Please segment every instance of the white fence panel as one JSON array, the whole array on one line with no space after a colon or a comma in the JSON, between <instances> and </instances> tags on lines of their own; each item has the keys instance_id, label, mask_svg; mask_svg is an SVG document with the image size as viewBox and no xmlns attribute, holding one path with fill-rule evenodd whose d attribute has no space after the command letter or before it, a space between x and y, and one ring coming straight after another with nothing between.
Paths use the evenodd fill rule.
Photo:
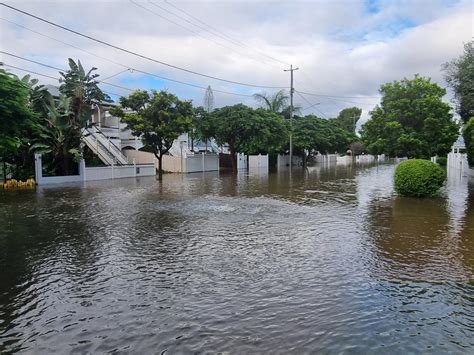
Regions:
<instances>
[{"instance_id":1,"label":"white fence panel","mask_svg":"<svg viewBox=\"0 0 474 355\"><path fill-rule=\"evenodd\" d=\"M263 155L259 154L260 155L250 155L248 158L248 167L253 169L257 168L258 169L268 169L269 165L268 158L268 153L267 155Z\"/></svg>"}]
</instances>

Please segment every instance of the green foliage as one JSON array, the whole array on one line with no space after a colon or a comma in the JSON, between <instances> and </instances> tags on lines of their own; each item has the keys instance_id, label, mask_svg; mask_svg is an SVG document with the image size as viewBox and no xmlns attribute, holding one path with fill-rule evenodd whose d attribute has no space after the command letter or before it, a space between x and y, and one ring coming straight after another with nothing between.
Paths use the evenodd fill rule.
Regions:
<instances>
[{"instance_id":1,"label":"green foliage","mask_svg":"<svg viewBox=\"0 0 474 355\"><path fill-rule=\"evenodd\" d=\"M396 168L394 177L395 191L402 196L415 197L429 197L437 195L446 178L445 171L436 164L426 160L417 159L402 161Z\"/></svg>"},{"instance_id":2,"label":"green foliage","mask_svg":"<svg viewBox=\"0 0 474 355\"><path fill-rule=\"evenodd\" d=\"M267 153L279 152L286 143L288 137L288 133L286 125L282 117L274 113L261 109L255 110L242 104L232 105L215 110L211 115L213 136L216 140L218 144L229 144L229 149L232 153L241 152L246 154Z\"/></svg>"},{"instance_id":3,"label":"green foliage","mask_svg":"<svg viewBox=\"0 0 474 355\"><path fill-rule=\"evenodd\" d=\"M436 155L442 156L447 154L458 135L458 125L452 118L449 105L441 100L446 93L444 89L427 79L417 75L411 80L405 79L382 85L380 92L383 94L381 105L376 107L371 113L371 119L363 126L362 139L371 154L380 154L384 153L390 156L403 156L421 158L426 158Z\"/></svg>"},{"instance_id":4,"label":"green foliage","mask_svg":"<svg viewBox=\"0 0 474 355\"><path fill-rule=\"evenodd\" d=\"M356 140L356 136L343 129L333 120L328 120L312 115L308 115L295 120L293 124L293 139L295 151L302 153L304 151L318 151L323 154L336 152L345 153L349 147L350 143Z\"/></svg>"},{"instance_id":5,"label":"green foliage","mask_svg":"<svg viewBox=\"0 0 474 355\"><path fill-rule=\"evenodd\" d=\"M16 153L23 143L23 132L34 123L35 116L28 103L29 91L28 86L22 82L15 76L0 69L0 154L3 158L7 155Z\"/></svg>"},{"instance_id":6,"label":"green foliage","mask_svg":"<svg viewBox=\"0 0 474 355\"><path fill-rule=\"evenodd\" d=\"M80 129L84 127L87 121L91 119L92 109L92 105L98 105L104 102L111 102L110 97L101 90L98 86L99 81L96 80L99 75L92 73L98 69L93 67L86 73L80 61L76 62L69 57L68 62L70 69L64 73L60 72L61 77L59 91L64 95L70 99L70 109L71 113L70 122L71 126L75 128Z\"/></svg>"},{"instance_id":7,"label":"green foliage","mask_svg":"<svg viewBox=\"0 0 474 355\"><path fill-rule=\"evenodd\" d=\"M288 119L290 118L290 114L289 95L283 89L270 96L266 93L253 94L254 99L262 105L262 108L271 112L276 113ZM301 107L297 106L293 106L293 113L298 113L301 111Z\"/></svg>"},{"instance_id":8,"label":"green foliage","mask_svg":"<svg viewBox=\"0 0 474 355\"><path fill-rule=\"evenodd\" d=\"M447 157L437 157L436 161L438 165L442 166L443 167L447 166Z\"/></svg>"},{"instance_id":9,"label":"green foliage","mask_svg":"<svg viewBox=\"0 0 474 355\"><path fill-rule=\"evenodd\" d=\"M463 135L466 147L468 158L469 165L470 167L474 167L474 117L471 117L464 127L463 131Z\"/></svg>"},{"instance_id":10,"label":"green foliage","mask_svg":"<svg viewBox=\"0 0 474 355\"><path fill-rule=\"evenodd\" d=\"M232 155L238 152L247 154L270 153L275 153L280 152L288 141L288 131L286 123L280 115L263 109L259 109L255 110L242 104L238 104L233 106L228 106L215 110L209 118L211 125L212 135L218 144L227 144Z\"/></svg>"},{"instance_id":11,"label":"green foliage","mask_svg":"<svg viewBox=\"0 0 474 355\"><path fill-rule=\"evenodd\" d=\"M283 89L277 92L273 95L269 95L265 93L255 94L253 95L256 100L261 103L263 108L275 113L281 113L288 105L289 97Z\"/></svg>"},{"instance_id":12,"label":"green foliage","mask_svg":"<svg viewBox=\"0 0 474 355\"><path fill-rule=\"evenodd\" d=\"M340 127L351 133L355 133L357 121L359 120L362 113L361 109L356 107L352 107L350 108L346 108L341 111L340 112L337 118L334 119Z\"/></svg>"},{"instance_id":13,"label":"green foliage","mask_svg":"<svg viewBox=\"0 0 474 355\"><path fill-rule=\"evenodd\" d=\"M194 137L202 141L206 141L213 137L213 123L211 115L204 107L198 106L200 107L193 108L193 117L192 115L194 129L195 129L193 133Z\"/></svg>"},{"instance_id":14,"label":"green foliage","mask_svg":"<svg viewBox=\"0 0 474 355\"><path fill-rule=\"evenodd\" d=\"M187 132L191 129L193 112L191 101L183 101L173 94L163 91L158 92L154 90L151 91L151 95L147 92L142 90L138 90L126 97L120 97L120 103L123 109L130 109L134 112L124 112L119 109L112 111L122 118L122 122L126 123L134 136L141 137L145 150L152 151L159 161L159 177L162 178L162 156L167 153L172 146L174 140L178 138L181 133Z\"/></svg>"},{"instance_id":15,"label":"green foliage","mask_svg":"<svg viewBox=\"0 0 474 355\"><path fill-rule=\"evenodd\" d=\"M458 58L444 64L445 78L449 85L453 88L457 105L457 110L463 121L467 122L474 113L474 54L473 41L472 41L464 45L464 53Z\"/></svg>"},{"instance_id":16,"label":"green foliage","mask_svg":"<svg viewBox=\"0 0 474 355\"><path fill-rule=\"evenodd\" d=\"M30 89L27 83L20 80L14 75L0 69L0 158L8 168L8 173L12 174L14 178L23 179L28 179L33 172L33 160L29 151L29 146L31 143L32 133L36 131L38 116L31 108L29 101L30 93Z\"/></svg>"}]
</instances>

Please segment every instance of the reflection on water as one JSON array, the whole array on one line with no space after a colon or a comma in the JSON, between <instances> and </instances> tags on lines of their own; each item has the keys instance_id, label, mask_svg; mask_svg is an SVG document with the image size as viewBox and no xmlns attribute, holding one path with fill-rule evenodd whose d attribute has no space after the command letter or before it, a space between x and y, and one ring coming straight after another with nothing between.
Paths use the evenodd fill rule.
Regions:
<instances>
[{"instance_id":1,"label":"reflection on water","mask_svg":"<svg viewBox=\"0 0 474 355\"><path fill-rule=\"evenodd\" d=\"M463 176L451 176L442 198L422 200L395 197L392 184L393 165L346 167L338 165L272 173L252 171L235 176L216 174L166 175L162 185L153 178L119 180L39 189L35 192L7 192L0 197L0 352L50 353L89 352L177 353L198 352L353 352L357 353L404 352L472 352L474 348L474 188Z\"/></svg>"}]
</instances>

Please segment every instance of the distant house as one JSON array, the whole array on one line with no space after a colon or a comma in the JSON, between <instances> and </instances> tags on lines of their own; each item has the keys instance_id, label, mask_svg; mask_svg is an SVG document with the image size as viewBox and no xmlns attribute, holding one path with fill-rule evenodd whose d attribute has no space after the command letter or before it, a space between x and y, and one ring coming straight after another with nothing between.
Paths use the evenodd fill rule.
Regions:
<instances>
[{"instance_id":1,"label":"distant house","mask_svg":"<svg viewBox=\"0 0 474 355\"><path fill-rule=\"evenodd\" d=\"M126 128L126 124L121 122L119 117L112 116L109 112L110 108L119 104L111 102L98 105L94 105L89 125L83 129L83 141L100 159L105 165L124 165L132 163L135 160L141 163L150 163L154 162L154 158L148 153L139 151L143 148L143 144L140 138L133 136L130 130ZM168 154L177 157L194 155L194 152L204 152L207 147L207 152L218 153L218 148L214 141L209 141L206 147L205 143L195 140L192 152L191 147L191 139L187 133L183 133L174 142ZM60 92L56 86L50 85L46 85L46 87L53 97L59 97Z\"/></svg>"}]
</instances>

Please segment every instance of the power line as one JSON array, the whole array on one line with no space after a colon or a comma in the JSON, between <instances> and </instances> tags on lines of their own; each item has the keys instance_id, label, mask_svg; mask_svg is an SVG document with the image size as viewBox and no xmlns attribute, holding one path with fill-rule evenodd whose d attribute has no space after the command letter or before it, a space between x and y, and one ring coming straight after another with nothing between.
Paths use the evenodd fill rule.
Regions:
<instances>
[{"instance_id":1,"label":"power line","mask_svg":"<svg viewBox=\"0 0 474 355\"><path fill-rule=\"evenodd\" d=\"M2 62L1 65L12 68L22 71L37 75L43 77L49 78L54 80L58 80L59 82L59 78L44 74L38 72L23 68L15 66ZM109 95L117 96L118 97L123 96L121 95L106 91L102 91L105 93Z\"/></svg>"},{"instance_id":2,"label":"power line","mask_svg":"<svg viewBox=\"0 0 474 355\"><path fill-rule=\"evenodd\" d=\"M224 48L240 55L246 55L240 52L239 52L232 48L205 36L200 33L189 28L166 17L161 15L150 9L132 0L128 0L133 4L160 18L164 19L171 23L175 24L175 25L188 31L200 37ZM162 10L163 11L176 17L183 21L184 21L205 31L215 36L216 35L210 32L202 26L197 25L183 17L174 13L167 9L159 5L152 2L153 1L147 1L152 5ZM267 66L270 63L265 63L258 59L252 56L247 56L251 59Z\"/></svg>"},{"instance_id":3,"label":"power line","mask_svg":"<svg viewBox=\"0 0 474 355\"><path fill-rule=\"evenodd\" d=\"M164 80L204 90L208 88L194 84L182 81L169 78L145 71L136 68L130 67L118 62L108 58L100 56L94 53L55 38L14 22L3 18L0 18L2 20L32 32L39 35L58 42L64 45L66 45L88 54L95 57L109 62L122 67L127 69L125 70L130 70L138 72L145 75L155 77ZM252 95L236 93L223 90L214 89L215 92L223 93L224 94L237 96L248 97L252 97ZM107 84L111 85L110 83Z\"/></svg>"},{"instance_id":4,"label":"power line","mask_svg":"<svg viewBox=\"0 0 474 355\"><path fill-rule=\"evenodd\" d=\"M357 102L348 100L338 99L331 97L317 94L300 91L296 91L300 94L301 94L318 97L323 97L329 100L339 101L344 102L357 104L361 105L372 106L376 105L378 103Z\"/></svg>"},{"instance_id":5,"label":"power line","mask_svg":"<svg viewBox=\"0 0 474 355\"><path fill-rule=\"evenodd\" d=\"M45 67L57 70L61 72L66 72L67 70L57 67L53 66L33 60L20 56L8 52L2 51L0 49L0 53L16 58L36 64ZM103 80L97 80L97 82L130 91L136 91L134 90L129 88L114 84L106 82L105 80L112 77L116 76L124 72L125 71L121 71L121 72L115 74Z\"/></svg>"},{"instance_id":6,"label":"power line","mask_svg":"<svg viewBox=\"0 0 474 355\"><path fill-rule=\"evenodd\" d=\"M38 65L46 67L65 72L66 70L43 63L36 61L20 56L10 53L2 51L0 51L0 53L6 54L19 59L34 63ZM115 87L123 89L129 91L136 91L133 89L129 88L115 84L109 83L102 80L98 80L98 82L104 84ZM213 88L213 91L226 94L232 95L249 97L253 97L253 95L242 94L224 91L222 90L214 90ZM200 89L207 90L207 87L203 87L191 84L185 84L187 85L195 87ZM123 72L122 70L122 72L115 74L114 75L114 76L119 74ZM132 69L140 72L142 71L134 69Z\"/></svg>"},{"instance_id":7,"label":"power line","mask_svg":"<svg viewBox=\"0 0 474 355\"><path fill-rule=\"evenodd\" d=\"M313 107L317 111L325 118L330 118L320 110L314 107L318 104L314 104L312 103L302 95L301 94L300 92L296 91L295 91L300 97L310 105L311 105L311 106L307 108Z\"/></svg>"},{"instance_id":8,"label":"power line","mask_svg":"<svg viewBox=\"0 0 474 355\"><path fill-rule=\"evenodd\" d=\"M178 70L193 74L198 76L205 77L211 79L238 85L250 87L265 88L282 89L287 87L275 86L270 86L250 84L221 78L198 72L161 61L147 56L124 48L110 43L85 34L45 19L25 11L21 10L10 5L4 3L0 3L3 6L48 24L61 29L98 43L123 52L129 54L133 55L146 60L172 68Z\"/></svg>"},{"instance_id":9,"label":"power line","mask_svg":"<svg viewBox=\"0 0 474 355\"><path fill-rule=\"evenodd\" d=\"M161 6L150 0L147 2L167 13L172 15L189 24L207 32L212 35L220 38L235 45L235 41L230 40L217 31L211 31L207 28L187 19L184 17L162 6ZM219 45L223 46L222 44L214 41L206 37L201 36L198 32L192 31L198 35ZM266 65L270 63L267 62L265 63L258 59L252 56L248 56L252 59ZM229 47L225 46L224 47L242 55L247 55L237 51ZM138 6L140 6L132 0L129 0ZM178 7L168 3L168 4L176 8ZM243 46L237 43L239 47L243 48ZM279 69L281 67L274 66ZM185 28L182 25L181 27ZM155 14L157 13L151 12ZM273 60L273 58L269 58Z\"/></svg>"},{"instance_id":10,"label":"power line","mask_svg":"<svg viewBox=\"0 0 474 355\"><path fill-rule=\"evenodd\" d=\"M225 34L221 31L196 17L168 1L164 0L165 3L183 13L189 17L202 24L210 29L214 32L216 36L219 36L226 39L230 42L234 43L243 47L247 47L257 53L274 61L284 65L289 65L289 64L273 57L268 55L253 48L244 43L229 36ZM153 4L155 4L150 0L148 1Z\"/></svg>"}]
</instances>

